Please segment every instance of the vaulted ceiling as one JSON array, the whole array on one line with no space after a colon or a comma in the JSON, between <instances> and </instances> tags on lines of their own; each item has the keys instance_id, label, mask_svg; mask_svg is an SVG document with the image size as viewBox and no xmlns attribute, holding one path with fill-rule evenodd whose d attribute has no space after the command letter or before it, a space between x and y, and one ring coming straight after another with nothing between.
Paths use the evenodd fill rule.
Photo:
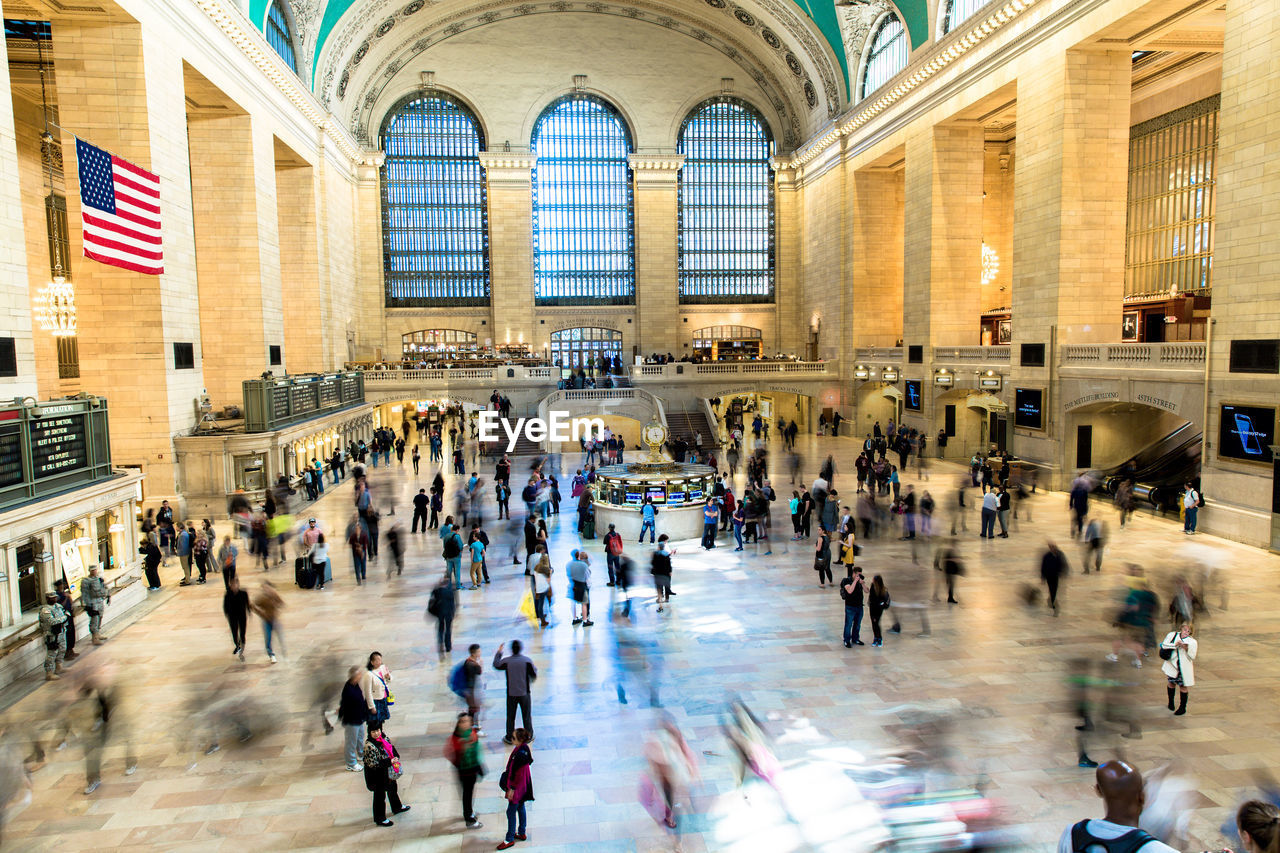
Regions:
<instances>
[{"instance_id":1,"label":"vaulted ceiling","mask_svg":"<svg viewBox=\"0 0 1280 853\"><path fill-rule=\"evenodd\" d=\"M572 13L607 16L645 23L688 37L727 56L764 91L784 125L778 141L790 148L835 116L848 102L851 70L841 23L841 11L833 0L288 0L302 76L331 111L343 117L356 137L368 141L379 118L370 114L400 70L413 67L415 57L456 36L495 23L535 15ZM929 14L927 0L900 0L895 5L908 27L914 47L927 39ZM247 11L256 26L263 27L271 0L247 0ZM680 74L678 54L671 58L672 74Z\"/></svg>"}]
</instances>

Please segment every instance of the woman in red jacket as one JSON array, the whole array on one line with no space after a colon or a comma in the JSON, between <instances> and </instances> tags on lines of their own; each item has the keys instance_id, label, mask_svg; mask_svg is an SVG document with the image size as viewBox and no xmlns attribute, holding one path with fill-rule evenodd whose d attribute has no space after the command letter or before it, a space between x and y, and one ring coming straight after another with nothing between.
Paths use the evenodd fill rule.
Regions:
<instances>
[{"instance_id":1,"label":"woman in red jacket","mask_svg":"<svg viewBox=\"0 0 1280 853\"><path fill-rule=\"evenodd\" d=\"M526 803L534 800L530 767L533 761L530 748L528 744L529 736L524 728L514 729L513 736L515 743L499 783L508 802L506 811L507 817L507 830L505 841L497 846L496 850L505 850L514 846L516 842L527 840L526 829Z\"/></svg>"}]
</instances>

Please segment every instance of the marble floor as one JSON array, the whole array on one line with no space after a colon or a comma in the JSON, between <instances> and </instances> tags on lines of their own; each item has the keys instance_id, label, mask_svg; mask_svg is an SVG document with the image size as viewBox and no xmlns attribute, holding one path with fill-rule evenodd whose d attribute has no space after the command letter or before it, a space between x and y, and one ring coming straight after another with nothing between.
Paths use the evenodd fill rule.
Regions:
<instances>
[{"instance_id":1,"label":"marble floor","mask_svg":"<svg viewBox=\"0 0 1280 853\"><path fill-rule=\"evenodd\" d=\"M490 718L484 743L490 775L476 789L483 830L462 832L457 785L441 750L460 703L446 687L447 672L472 641L483 644L486 670L496 645L520 637L542 673L534 688L536 802L530 805L529 840L516 849L575 851L857 851L852 829L862 813L847 769L910 739L922 708L951 719L949 763L964 785L979 780L1028 850L1050 850L1065 824L1102 813L1089 772L1076 767L1074 707L1064 678L1070 658L1087 657L1127 687L1143 714L1143 738L1128 741L1099 732L1089 752L1099 761L1123 752L1143 770L1176 761L1192 779L1188 851L1222 847L1218 827L1255 783L1252 770L1280 766L1280 665L1273 614L1280 609L1277 556L1208 536L1184 537L1176 520L1140 515L1122 531L1113 520L1103 573L1083 576L1080 551L1067 544L1074 570L1064 583L1061 617L1027 604L1019 592L1035 581L1046 537L1067 538L1066 496L1051 492L1033 501L1034 523L1024 519L1008 540L978 540L976 515L961 540L969 570L959 590L960 606L930 606L931 636L919 636L918 611L901 608L904 630L874 647L843 648L843 605L834 591L817 586L810 544L776 540L773 555L677 542L672 607L659 615L647 586L636 601L635 631L648 643L663 702L700 760L700 776L682 807L679 837L657 825L638 800L644 739L657 717L640 689L622 706L616 696L618 626L605 616L606 589L600 539L586 544L595 558L596 625L574 628L561 595L554 629L537 634L515 613L526 579L506 555L514 532L493 526L492 585L462 593L451 660L439 662L424 605L442 563L435 535L411 537L403 576L385 578L386 553L360 589L352 584L349 557L336 548L334 582L321 592L295 588L290 565L262 574L244 554L240 573L251 589L270 577L284 594L285 653L274 666L265 658L260 625L250 625L248 661L234 659L221 609L222 582L179 589L173 560L154 607L77 661L71 674L108 667L126 696L96 793L85 796L86 715L72 703L76 678L38 685L5 713L4 739L17 745L52 734L51 720L70 712L76 734L32 775L32 801L7 819L2 844L13 850L489 850L502 838L505 823L496 778L503 764L501 675L486 671ZM1168 576L1208 554L1229 578L1231 609L1200 621L1196 681L1187 717L1170 716L1155 654L1143 669L1103 662L1126 561L1146 566L1166 602ZM373 826L363 776L343 770L341 733L321 734L317 685L336 685L375 648L394 672L395 704L388 730L404 756L403 799L414 806L389 829ZM740 695L763 721L783 767L777 792L757 785L743 798L720 726L727 696ZM929 604L933 575L926 547L914 563L907 543L884 537L866 542L861 562L869 575L883 573L898 605ZM409 498L435 474L425 463L418 481L407 465L369 470L377 500L407 526ZM245 744L224 732L221 752L204 755L205 726L229 696L242 696L255 733ZM851 492L855 440L807 437L800 442L808 480L828 452L838 460L837 488ZM340 532L351 514L349 481L301 512ZM570 513L551 525L558 593L569 550L579 545ZM952 494L960 468L935 463L925 488ZM139 755L137 773L124 775L126 748ZM649 546L626 546L646 571ZM786 469L780 446L773 446L774 470Z\"/></svg>"}]
</instances>

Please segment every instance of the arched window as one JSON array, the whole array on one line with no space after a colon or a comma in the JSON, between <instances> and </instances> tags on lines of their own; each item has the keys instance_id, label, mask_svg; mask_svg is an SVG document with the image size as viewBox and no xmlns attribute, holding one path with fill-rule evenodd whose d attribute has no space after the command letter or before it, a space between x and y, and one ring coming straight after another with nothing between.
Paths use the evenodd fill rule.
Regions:
<instances>
[{"instance_id":1,"label":"arched window","mask_svg":"<svg viewBox=\"0 0 1280 853\"><path fill-rule=\"evenodd\" d=\"M894 13L887 13L876 26L864 65L861 84L860 98L864 98L889 80L907 65L909 50L907 35L902 23Z\"/></svg>"},{"instance_id":2,"label":"arched window","mask_svg":"<svg viewBox=\"0 0 1280 853\"><path fill-rule=\"evenodd\" d=\"M381 180L386 302L387 307L439 307L489 304L490 285L485 182L478 155L485 145L478 121L465 106L447 95L437 93L425 96L415 94L404 99L388 113L381 130L381 146L386 155Z\"/></svg>"},{"instance_id":3,"label":"arched window","mask_svg":"<svg viewBox=\"0 0 1280 853\"><path fill-rule=\"evenodd\" d=\"M532 136L532 148L537 158L533 178L533 212L535 304L549 305L633 304L635 287L634 266L633 205L628 156L632 149L630 131L616 108L592 95L572 94L549 105L536 122Z\"/></svg>"},{"instance_id":4,"label":"arched window","mask_svg":"<svg viewBox=\"0 0 1280 853\"><path fill-rule=\"evenodd\" d=\"M686 158L679 177L679 298L682 303L773 302L774 287L774 206L770 132L761 115L743 101L728 97L717 97L697 106L684 121L678 139L678 149Z\"/></svg>"},{"instance_id":5,"label":"arched window","mask_svg":"<svg viewBox=\"0 0 1280 853\"><path fill-rule=\"evenodd\" d=\"M288 15L283 5L284 0L273 0L269 8L265 24L264 33L269 44L294 72L298 72L296 56Z\"/></svg>"},{"instance_id":6,"label":"arched window","mask_svg":"<svg viewBox=\"0 0 1280 853\"><path fill-rule=\"evenodd\" d=\"M621 354L622 334L618 330L596 327L581 327L553 332L550 337L550 356L552 363L568 369L586 368L588 372L594 372L598 357L619 358Z\"/></svg>"},{"instance_id":7,"label":"arched window","mask_svg":"<svg viewBox=\"0 0 1280 853\"><path fill-rule=\"evenodd\" d=\"M986 4L990 0L943 0L944 10L942 20L941 33L945 35L953 30Z\"/></svg>"}]
</instances>

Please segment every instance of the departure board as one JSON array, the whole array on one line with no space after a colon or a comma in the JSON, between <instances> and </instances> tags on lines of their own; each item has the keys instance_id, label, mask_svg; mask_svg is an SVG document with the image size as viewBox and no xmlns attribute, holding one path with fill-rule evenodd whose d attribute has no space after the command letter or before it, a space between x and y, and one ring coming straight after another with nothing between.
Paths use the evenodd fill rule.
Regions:
<instances>
[{"instance_id":1,"label":"departure board","mask_svg":"<svg viewBox=\"0 0 1280 853\"><path fill-rule=\"evenodd\" d=\"M16 424L0 427L0 488L15 485L23 481L22 450L21 427Z\"/></svg>"},{"instance_id":2,"label":"departure board","mask_svg":"<svg viewBox=\"0 0 1280 853\"><path fill-rule=\"evenodd\" d=\"M273 419L283 422L288 420L290 412L290 386L286 385L276 385L272 390L271 400Z\"/></svg>"},{"instance_id":3,"label":"departure board","mask_svg":"<svg viewBox=\"0 0 1280 853\"><path fill-rule=\"evenodd\" d=\"M31 422L30 428L33 474L37 480L88 467L87 439L84 415L73 415L39 419Z\"/></svg>"},{"instance_id":4,"label":"departure board","mask_svg":"<svg viewBox=\"0 0 1280 853\"><path fill-rule=\"evenodd\" d=\"M292 390L292 414L295 417L315 411L318 409L316 388L314 384L294 386Z\"/></svg>"}]
</instances>

